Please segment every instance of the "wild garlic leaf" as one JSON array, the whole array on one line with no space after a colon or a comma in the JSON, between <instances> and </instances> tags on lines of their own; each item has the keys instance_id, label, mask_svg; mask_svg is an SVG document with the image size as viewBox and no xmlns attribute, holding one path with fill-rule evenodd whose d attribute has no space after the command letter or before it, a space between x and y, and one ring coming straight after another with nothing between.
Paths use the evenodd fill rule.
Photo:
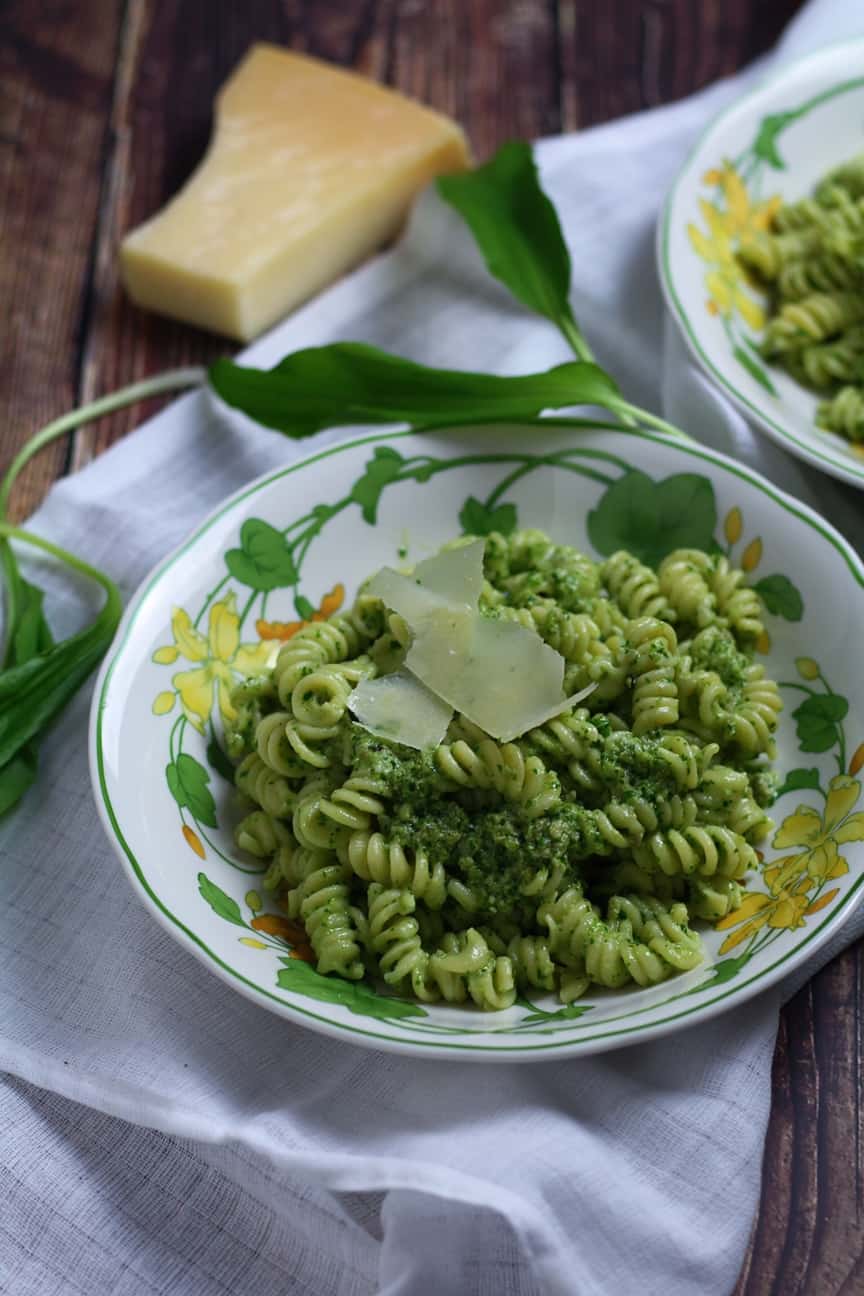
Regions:
<instances>
[{"instance_id":1,"label":"wild garlic leaf","mask_svg":"<svg viewBox=\"0 0 864 1296\"><path fill-rule=\"evenodd\" d=\"M571 263L555 208L541 187L530 144L523 141L512 141L503 145L488 163L469 172L439 178L437 185L441 197L459 212L469 226L490 271L524 305L547 318L569 333L578 329L569 302Z\"/></svg>"},{"instance_id":2,"label":"wild garlic leaf","mask_svg":"<svg viewBox=\"0 0 864 1296\"><path fill-rule=\"evenodd\" d=\"M360 343L346 342L292 353L270 371L243 367L225 359L214 362L209 372L211 386L223 400L263 425L299 438L334 425L408 423L418 428L535 417L544 410L584 405L606 405L619 397L616 383L597 365L572 361L534 375L504 376L431 368Z\"/></svg>"}]
</instances>

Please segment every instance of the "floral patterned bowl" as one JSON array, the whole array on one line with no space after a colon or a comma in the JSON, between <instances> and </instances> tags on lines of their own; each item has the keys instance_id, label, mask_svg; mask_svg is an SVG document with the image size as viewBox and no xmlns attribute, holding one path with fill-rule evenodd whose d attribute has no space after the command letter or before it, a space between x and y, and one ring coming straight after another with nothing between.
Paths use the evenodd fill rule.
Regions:
<instances>
[{"instance_id":1,"label":"floral patterned bowl","mask_svg":"<svg viewBox=\"0 0 864 1296\"><path fill-rule=\"evenodd\" d=\"M95 797L105 828L136 891L163 927L232 987L294 1022L355 1042L426 1056L527 1060L607 1049L670 1031L733 1007L791 970L831 935L855 902L864 881L864 682L850 646L864 641L864 566L844 540L815 514L728 459L697 446L634 433L575 430L562 419L535 424L431 434L387 433L339 444L249 485L219 509L147 579L128 609L98 679L91 718L91 765ZM232 825L241 814L218 736L232 681L258 666L275 643L349 599L370 571L399 559L419 560L462 529L480 533L538 524L559 540L601 556L625 546L654 564L676 546L719 547L746 570L769 610L768 631L759 647L784 694L777 763L785 781L776 809L777 831L739 909L706 935L707 961L697 969L650 989L604 992L565 1007L533 993L502 1013L420 1004L380 994L372 987L320 976L307 961L303 937L260 889L256 863L233 848Z\"/></svg>"},{"instance_id":2,"label":"floral patterned bowl","mask_svg":"<svg viewBox=\"0 0 864 1296\"><path fill-rule=\"evenodd\" d=\"M864 448L815 426L815 413L820 398L799 385L784 371L766 364L758 352L758 340L765 321L765 299L745 276L734 255L741 240L767 227L780 201L794 201L807 194L828 170L864 151L864 41L853 41L823 50L783 69L781 73L738 101L709 127L684 165L669 194L658 230L658 262L665 298L695 358L741 409L790 451L839 478L864 488Z\"/></svg>"}]
</instances>

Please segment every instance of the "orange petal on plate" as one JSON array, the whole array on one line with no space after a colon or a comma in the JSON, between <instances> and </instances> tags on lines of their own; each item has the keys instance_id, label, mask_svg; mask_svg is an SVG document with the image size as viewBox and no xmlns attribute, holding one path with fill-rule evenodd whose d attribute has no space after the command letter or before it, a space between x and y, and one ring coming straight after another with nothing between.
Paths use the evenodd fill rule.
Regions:
<instances>
[{"instance_id":1,"label":"orange petal on plate","mask_svg":"<svg viewBox=\"0 0 864 1296\"><path fill-rule=\"evenodd\" d=\"M203 860L206 858L205 851L200 839L192 828L184 824L182 828L183 835L187 843L196 854Z\"/></svg>"},{"instance_id":2,"label":"orange petal on plate","mask_svg":"<svg viewBox=\"0 0 864 1296\"><path fill-rule=\"evenodd\" d=\"M315 962L315 954L311 947L307 944L302 944L290 949L288 957L306 962L311 964Z\"/></svg>"},{"instance_id":3,"label":"orange petal on plate","mask_svg":"<svg viewBox=\"0 0 864 1296\"><path fill-rule=\"evenodd\" d=\"M864 741L857 748L851 759L849 769L849 774L853 776L864 768Z\"/></svg>"},{"instance_id":4,"label":"orange petal on plate","mask_svg":"<svg viewBox=\"0 0 864 1296\"><path fill-rule=\"evenodd\" d=\"M839 893L839 888L835 888L826 893L804 910L804 915L812 915L828 905Z\"/></svg>"},{"instance_id":5,"label":"orange petal on plate","mask_svg":"<svg viewBox=\"0 0 864 1296\"><path fill-rule=\"evenodd\" d=\"M306 942L306 933L302 926L280 915L269 913L264 913L253 918L249 924L252 928L294 943Z\"/></svg>"},{"instance_id":6,"label":"orange petal on plate","mask_svg":"<svg viewBox=\"0 0 864 1296\"><path fill-rule=\"evenodd\" d=\"M256 623L256 630L261 640L285 640L291 638L306 623L302 621L287 622L271 622L259 619Z\"/></svg>"}]
</instances>

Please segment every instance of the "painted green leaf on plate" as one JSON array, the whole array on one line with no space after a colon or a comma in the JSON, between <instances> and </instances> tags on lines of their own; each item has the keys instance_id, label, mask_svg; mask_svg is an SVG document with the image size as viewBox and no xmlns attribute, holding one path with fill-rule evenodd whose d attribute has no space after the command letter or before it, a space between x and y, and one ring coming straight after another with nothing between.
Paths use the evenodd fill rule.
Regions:
<instances>
[{"instance_id":1,"label":"painted green leaf on plate","mask_svg":"<svg viewBox=\"0 0 864 1296\"><path fill-rule=\"evenodd\" d=\"M217 827L214 800L209 788L210 774L194 757L184 752L166 766L165 775L170 792L181 809L186 808L198 822L213 828Z\"/></svg>"},{"instance_id":2,"label":"painted green leaf on plate","mask_svg":"<svg viewBox=\"0 0 864 1296\"><path fill-rule=\"evenodd\" d=\"M277 981L279 987L323 1002L338 1004L348 1008L353 1013L383 1020L428 1016L419 1004L379 995L365 984L322 975L301 959L281 958L282 967L278 972Z\"/></svg>"},{"instance_id":3,"label":"painted green leaf on plate","mask_svg":"<svg viewBox=\"0 0 864 1296\"><path fill-rule=\"evenodd\" d=\"M599 552L607 556L620 549L627 549L647 565L655 566L671 551L684 547L713 550L717 511L713 486L709 478L696 474L677 474L656 482L643 472L632 469L606 490L598 505L588 516L588 532L592 543Z\"/></svg>"},{"instance_id":4,"label":"painted green leaf on plate","mask_svg":"<svg viewBox=\"0 0 864 1296\"><path fill-rule=\"evenodd\" d=\"M773 574L763 578L754 585L755 590L759 594L769 613L780 616L791 622L798 622L802 620L804 609L803 598L794 583L783 574Z\"/></svg>"},{"instance_id":5,"label":"painted green leaf on plate","mask_svg":"<svg viewBox=\"0 0 864 1296\"><path fill-rule=\"evenodd\" d=\"M845 718L849 708L847 699L835 694L818 694L807 698L792 714L796 721L799 746L802 751L818 753L829 750L837 740L837 724Z\"/></svg>"},{"instance_id":6,"label":"painted green leaf on plate","mask_svg":"<svg viewBox=\"0 0 864 1296\"><path fill-rule=\"evenodd\" d=\"M484 536L496 532L509 536L515 529L517 524L517 510L514 504L505 502L490 508L471 495L465 502L459 515L459 521L466 535Z\"/></svg>"},{"instance_id":7,"label":"painted green leaf on plate","mask_svg":"<svg viewBox=\"0 0 864 1296\"><path fill-rule=\"evenodd\" d=\"M238 903L223 891L202 872L198 874L199 893L211 908L217 916L229 922L242 927L246 927Z\"/></svg>"}]
</instances>

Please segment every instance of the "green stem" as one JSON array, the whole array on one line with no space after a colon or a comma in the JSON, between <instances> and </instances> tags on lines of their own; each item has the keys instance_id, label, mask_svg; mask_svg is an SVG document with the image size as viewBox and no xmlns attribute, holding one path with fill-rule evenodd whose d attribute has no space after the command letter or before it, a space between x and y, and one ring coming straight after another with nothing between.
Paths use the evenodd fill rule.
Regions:
<instances>
[{"instance_id":1,"label":"green stem","mask_svg":"<svg viewBox=\"0 0 864 1296\"><path fill-rule=\"evenodd\" d=\"M687 434L665 420L623 399L609 400L608 406L612 411L618 413L621 418L634 424L644 425L653 428L678 439L690 439ZM630 419L625 418L629 415Z\"/></svg>"},{"instance_id":2,"label":"green stem","mask_svg":"<svg viewBox=\"0 0 864 1296\"><path fill-rule=\"evenodd\" d=\"M230 578L227 574L220 581L208 594L203 605L198 614L194 623L194 628L197 629L200 622L210 606L211 602L228 582Z\"/></svg>"},{"instance_id":3,"label":"green stem","mask_svg":"<svg viewBox=\"0 0 864 1296\"><path fill-rule=\"evenodd\" d=\"M169 372L130 385L70 412L49 423L30 438L15 457L0 483L0 520L6 517L10 493L15 480L27 462L52 441L67 432L115 410L149 397L202 384L206 372L199 368L186 368Z\"/></svg>"},{"instance_id":4,"label":"green stem","mask_svg":"<svg viewBox=\"0 0 864 1296\"><path fill-rule=\"evenodd\" d=\"M105 573L95 568L73 554L32 533L7 523L0 521L0 537L9 540L17 540L42 550L99 584L106 592L106 601L99 616L108 622L113 620L115 624L119 621L122 610L122 603L118 587Z\"/></svg>"},{"instance_id":5,"label":"green stem","mask_svg":"<svg viewBox=\"0 0 864 1296\"><path fill-rule=\"evenodd\" d=\"M0 483L0 522L6 519L11 491L18 476L24 467L40 450L65 433L105 414L148 397L200 384L205 376L205 370L188 368L168 372L162 375L136 383L72 411L49 423L31 437L13 459ZM0 544L0 555L5 583L6 599L5 635L0 650L0 660L5 659L8 642L17 620L16 584L14 567L15 561L4 539Z\"/></svg>"},{"instance_id":6,"label":"green stem","mask_svg":"<svg viewBox=\"0 0 864 1296\"><path fill-rule=\"evenodd\" d=\"M565 339L571 347L578 360L594 363L594 356L572 314L566 314L557 322L560 330Z\"/></svg>"},{"instance_id":7,"label":"green stem","mask_svg":"<svg viewBox=\"0 0 864 1296\"><path fill-rule=\"evenodd\" d=\"M782 688L795 689L803 692L811 697L822 696L815 690L797 682L785 681L780 681L778 686Z\"/></svg>"},{"instance_id":8,"label":"green stem","mask_svg":"<svg viewBox=\"0 0 864 1296\"><path fill-rule=\"evenodd\" d=\"M246 618L252 606L258 595L258 591L253 590L244 606L239 618L239 628L241 632Z\"/></svg>"}]
</instances>

